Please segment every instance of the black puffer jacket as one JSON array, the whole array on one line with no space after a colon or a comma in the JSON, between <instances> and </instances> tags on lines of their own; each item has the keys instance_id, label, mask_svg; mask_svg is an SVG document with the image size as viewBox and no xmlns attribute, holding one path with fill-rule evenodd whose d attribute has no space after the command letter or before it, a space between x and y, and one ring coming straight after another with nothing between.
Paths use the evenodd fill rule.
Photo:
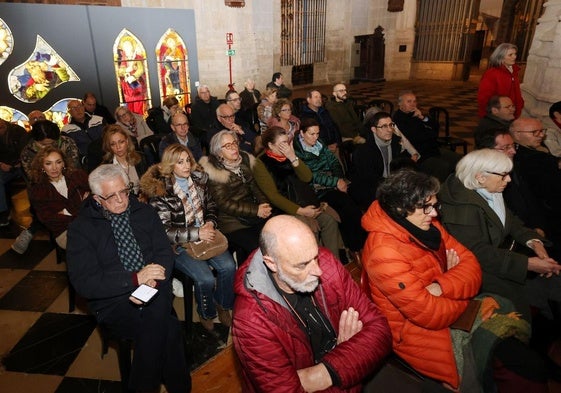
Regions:
<instances>
[{"instance_id":1,"label":"black puffer jacket","mask_svg":"<svg viewBox=\"0 0 561 393\"><path fill-rule=\"evenodd\" d=\"M171 243L175 245L191 241L199 241L199 228L193 225L195 223L186 223L185 212L183 204L181 200L173 191L173 177L164 177L161 173L158 165L152 165L142 178L140 182L142 193L149 199L149 204L155 208L164 226L168 237ZM203 205L204 217L204 222L212 221L216 229L217 227L216 205L208 191L207 184L208 176L206 173L198 171L192 171L191 176Z\"/></svg>"}]
</instances>

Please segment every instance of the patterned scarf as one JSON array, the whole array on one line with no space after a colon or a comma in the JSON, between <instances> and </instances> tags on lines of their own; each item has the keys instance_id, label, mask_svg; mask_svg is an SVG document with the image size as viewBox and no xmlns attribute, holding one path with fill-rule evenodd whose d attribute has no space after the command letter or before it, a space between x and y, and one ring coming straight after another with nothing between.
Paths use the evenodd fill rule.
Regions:
<instances>
[{"instance_id":1,"label":"patterned scarf","mask_svg":"<svg viewBox=\"0 0 561 393\"><path fill-rule=\"evenodd\" d=\"M194 183L191 177L186 178L182 178L175 176L175 181L173 187L174 192L182 201L185 213L185 222L186 226L193 225L193 224L197 227L204 225L204 214L201 199Z\"/></svg>"},{"instance_id":2,"label":"patterned scarf","mask_svg":"<svg viewBox=\"0 0 561 393\"><path fill-rule=\"evenodd\" d=\"M317 141L316 142L313 146L309 146L304 140L302 133L300 133L298 137L302 147L304 151L309 152L315 155L315 156L319 156L320 152L321 152L322 146L321 142Z\"/></svg>"},{"instance_id":3,"label":"patterned scarf","mask_svg":"<svg viewBox=\"0 0 561 393\"><path fill-rule=\"evenodd\" d=\"M120 214L114 214L104 210L106 218L110 221L113 233L117 246L118 254L122 264L127 271L135 272L140 270L144 265L144 259L137 241L133 233L130 223L130 206L126 211Z\"/></svg>"}]
</instances>

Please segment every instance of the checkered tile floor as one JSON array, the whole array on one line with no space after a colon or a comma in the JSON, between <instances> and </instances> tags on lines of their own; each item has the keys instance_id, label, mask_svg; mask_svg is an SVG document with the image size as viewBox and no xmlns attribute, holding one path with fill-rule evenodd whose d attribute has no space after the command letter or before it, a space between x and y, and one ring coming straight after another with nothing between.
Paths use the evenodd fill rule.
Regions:
<instances>
[{"instance_id":1,"label":"checkered tile floor","mask_svg":"<svg viewBox=\"0 0 561 393\"><path fill-rule=\"evenodd\" d=\"M74 313L68 313L68 297L66 267L65 263L57 264L53 247L45 235L35 237L25 255L18 255L11 250L10 246L20 229L14 224L0 229L0 353L1 360L0 379L0 393L35 393L120 392L119 375L116 352L112 349L102 360L99 334L91 317L87 315L84 304L78 303ZM476 106L477 84L472 82L420 81L402 81L379 83L363 83L347 86L352 96L366 103L375 98L388 99L396 104L399 91L410 89L416 93L419 105L425 112L432 106L442 106L449 109L451 117L451 130L454 135L469 139L477 123ZM194 368L218 352L223 342L206 336L200 324L195 324L195 347L192 352ZM183 299L176 299L175 309L183 321ZM303 88L294 90L294 97L303 97L308 89ZM331 86L324 86L319 89L326 95L331 95ZM221 332L225 341L226 332Z\"/></svg>"}]
</instances>

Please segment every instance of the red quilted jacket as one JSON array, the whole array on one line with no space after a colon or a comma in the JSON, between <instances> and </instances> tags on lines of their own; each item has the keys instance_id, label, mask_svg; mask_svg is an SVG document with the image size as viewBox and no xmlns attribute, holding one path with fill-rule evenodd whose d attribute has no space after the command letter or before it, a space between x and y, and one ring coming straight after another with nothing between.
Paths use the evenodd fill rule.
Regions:
<instances>
[{"instance_id":1,"label":"red quilted jacket","mask_svg":"<svg viewBox=\"0 0 561 393\"><path fill-rule=\"evenodd\" d=\"M258 250L237 272L235 284L236 297L233 315L234 319L232 331L235 348L241 362L245 385L243 392L304 392L296 371L314 365L312 350L308 338L286 306L271 281ZM332 387L326 392L361 392L361 380L372 372L387 355L391 347L391 337L386 319L372 302L360 289L346 270L327 249L320 249L319 260L322 271L321 282L314 294L315 300L338 333L338 323L342 311L352 306L359 312L359 317L363 324L363 329L349 340L338 345L321 360L326 363L337 373L341 381L341 387Z\"/></svg>"},{"instance_id":2,"label":"red quilted jacket","mask_svg":"<svg viewBox=\"0 0 561 393\"><path fill-rule=\"evenodd\" d=\"M459 378L454 357L449 327L465 309L469 300L477 294L481 283L481 270L475 256L450 235L437 221L432 223L439 229L446 249L456 249L461 262L447 272L443 272L436 253L425 247L408 232L385 213L376 200L362 218L362 224L369 234L363 253L363 266L367 272L372 298L386 316L390 325L393 339L393 350L414 368L423 374L435 379L446 382L455 388L459 386ZM432 296L425 287L434 282L439 283L443 292L441 296Z\"/></svg>"},{"instance_id":3,"label":"red quilted jacket","mask_svg":"<svg viewBox=\"0 0 561 393\"><path fill-rule=\"evenodd\" d=\"M519 118L524 105L524 101L521 92L519 75L520 67L514 64L512 74L505 66L497 67L491 67L484 73L480 81L478 92L478 114L481 119L487 114L486 110L487 104L490 98L495 95L510 97L515 107L515 118Z\"/></svg>"}]
</instances>

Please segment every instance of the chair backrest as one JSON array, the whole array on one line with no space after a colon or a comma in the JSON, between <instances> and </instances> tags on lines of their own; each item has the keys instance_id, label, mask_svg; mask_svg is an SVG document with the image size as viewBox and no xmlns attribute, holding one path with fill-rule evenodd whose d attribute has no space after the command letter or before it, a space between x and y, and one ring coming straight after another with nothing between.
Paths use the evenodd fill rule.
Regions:
<instances>
[{"instance_id":1,"label":"chair backrest","mask_svg":"<svg viewBox=\"0 0 561 393\"><path fill-rule=\"evenodd\" d=\"M160 142L164 135L159 134L155 134L143 138L140 142L140 149L145 155L148 166L160 162L159 155L159 146Z\"/></svg>"},{"instance_id":2,"label":"chair backrest","mask_svg":"<svg viewBox=\"0 0 561 393\"><path fill-rule=\"evenodd\" d=\"M302 106L306 104L307 102L306 98L299 97L301 98L295 98L292 100L293 108L293 113L296 117L300 117L302 109Z\"/></svg>"},{"instance_id":3,"label":"chair backrest","mask_svg":"<svg viewBox=\"0 0 561 393\"><path fill-rule=\"evenodd\" d=\"M373 99L368 103L368 107L376 106L381 109L381 110L390 114L391 115L393 115L394 105L391 101L383 99Z\"/></svg>"},{"instance_id":4,"label":"chair backrest","mask_svg":"<svg viewBox=\"0 0 561 393\"><path fill-rule=\"evenodd\" d=\"M438 123L439 127L439 131L443 130L446 137L450 137L450 122L449 113L447 109L442 107L434 106L429 109L429 115L434 121Z\"/></svg>"}]
</instances>

